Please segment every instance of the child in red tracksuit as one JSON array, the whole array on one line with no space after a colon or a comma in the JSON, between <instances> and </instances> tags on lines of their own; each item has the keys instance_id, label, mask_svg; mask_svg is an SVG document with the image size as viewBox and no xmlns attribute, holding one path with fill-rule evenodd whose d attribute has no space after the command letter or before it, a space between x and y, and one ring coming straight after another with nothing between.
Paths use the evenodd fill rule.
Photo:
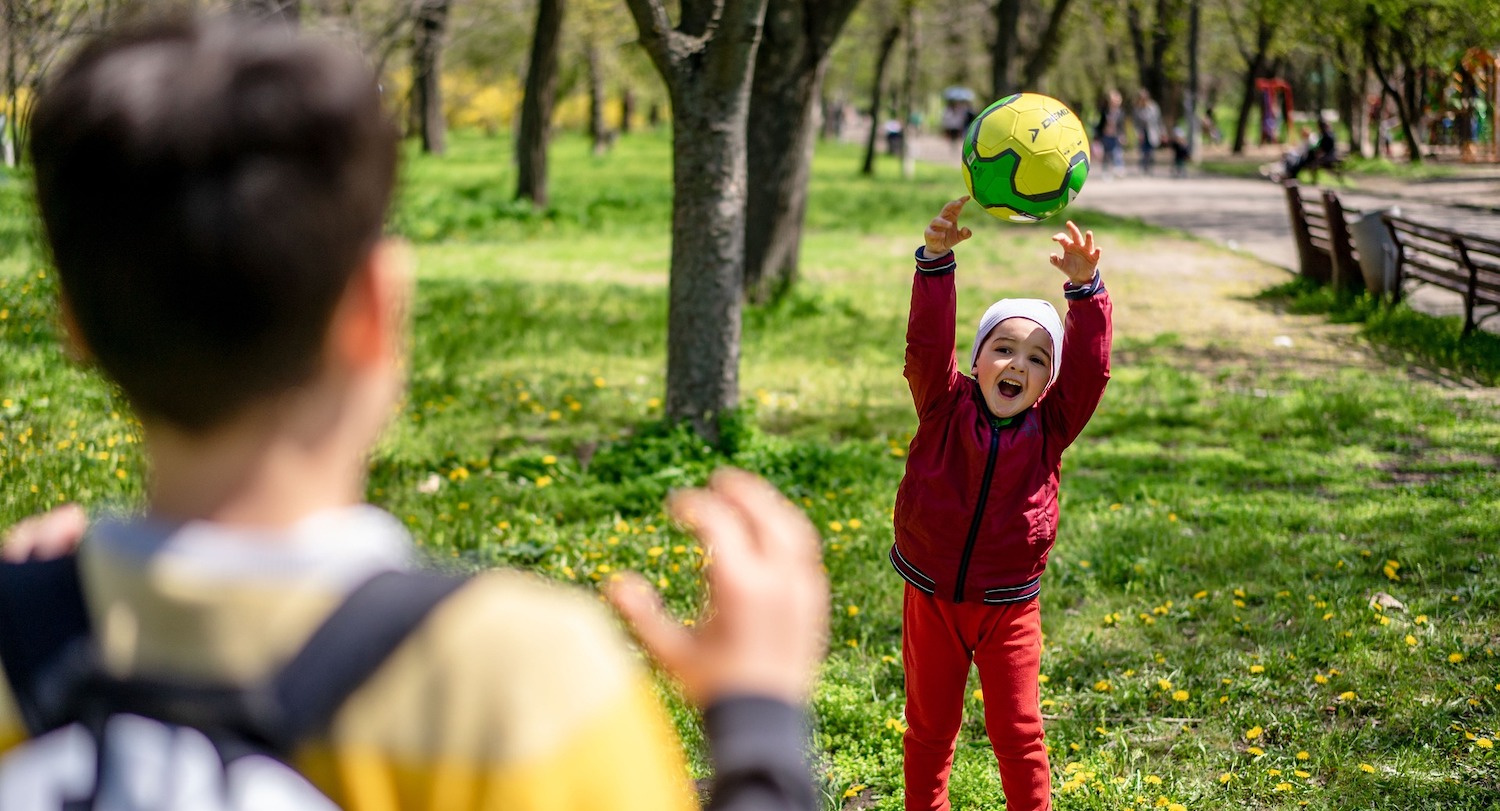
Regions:
<instances>
[{"instance_id":1,"label":"child in red tracksuit","mask_svg":"<svg viewBox=\"0 0 1500 811\"><path fill-rule=\"evenodd\" d=\"M1072 222L1054 238L1063 250L1050 261L1067 275L1068 316L1065 329L1051 304L1037 299L1008 299L995 303L981 320L971 357L972 378L960 372L954 348L956 301L953 247L971 234L957 222L967 197L948 203L925 231L925 245L918 251L908 331L905 372L920 420L895 504L892 564L904 579L903 652L907 696L904 759L906 809L950 809L947 789L970 664L977 664L984 692L985 723L998 763L1009 811L1050 809L1050 774L1038 695L1041 648L1039 582L1056 535L1061 456L1093 414L1108 380L1112 307L1096 270L1100 251Z\"/></svg>"}]
</instances>

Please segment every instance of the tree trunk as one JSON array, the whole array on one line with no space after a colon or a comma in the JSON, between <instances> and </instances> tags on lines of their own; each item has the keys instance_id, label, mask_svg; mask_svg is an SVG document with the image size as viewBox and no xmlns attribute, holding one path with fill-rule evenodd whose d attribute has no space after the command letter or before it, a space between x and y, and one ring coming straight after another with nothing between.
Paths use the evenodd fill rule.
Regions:
<instances>
[{"instance_id":1,"label":"tree trunk","mask_svg":"<svg viewBox=\"0 0 1500 811\"><path fill-rule=\"evenodd\" d=\"M0 139L6 140L5 162L8 167L15 167L22 161L21 154L19 120L19 78L17 60L18 39L16 5L20 0L3 0L4 6L6 41L6 52L4 88L6 94L5 127L6 132L0 132Z\"/></svg>"},{"instance_id":2,"label":"tree trunk","mask_svg":"<svg viewBox=\"0 0 1500 811\"><path fill-rule=\"evenodd\" d=\"M423 152L440 156L445 150L446 123L443 114L441 84L441 59L450 0L421 0L414 28L413 57L413 109Z\"/></svg>"},{"instance_id":3,"label":"tree trunk","mask_svg":"<svg viewBox=\"0 0 1500 811\"><path fill-rule=\"evenodd\" d=\"M1013 92L1014 83L1011 71L1015 48L1020 10L1021 0L998 0L995 6L996 33L992 46L992 98L999 99Z\"/></svg>"},{"instance_id":4,"label":"tree trunk","mask_svg":"<svg viewBox=\"0 0 1500 811\"><path fill-rule=\"evenodd\" d=\"M902 178L909 179L915 177L915 158L913 150L915 133L912 125L915 118L917 84L920 50L920 30L917 24L917 5L915 0L907 0L904 4L904 21L906 46L900 107L902 136L900 154Z\"/></svg>"},{"instance_id":5,"label":"tree trunk","mask_svg":"<svg viewBox=\"0 0 1500 811\"><path fill-rule=\"evenodd\" d=\"M744 290L749 299L758 303L769 301L790 288L796 281L809 173L815 138L816 108L832 45L859 0L770 0L754 71L747 136L749 176L756 179L747 189L745 249L746 255Z\"/></svg>"},{"instance_id":6,"label":"tree trunk","mask_svg":"<svg viewBox=\"0 0 1500 811\"><path fill-rule=\"evenodd\" d=\"M550 138L550 124L555 95L560 35L566 0L540 0L524 93L516 149L518 172L517 199L529 199L537 207L544 207L548 203L547 149Z\"/></svg>"},{"instance_id":7,"label":"tree trunk","mask_svg":"<svg viewBox=\"0 0 1500 811\"><path fill-rule=\"evenodd\" d=\"M1052 67L1065 40L1066 27L1062 25L1072 0L1055 0L1046 25L1037 40L1035 48L1023 67L1021 83L1021 87L1036 87L1045 73Z\"/></svg>"},{"instance_id":8,"label":"tree trunk","mask_svg":"<svg viewBox=\"0 0 1500 811\"><path fill-rule=\"evenodd\" d=\"M621 98L622 112L620 131L623 134L629 134L632 130L632 120L635 114L635 97L632 88L627 86L623 89Z\"/></svg>"},{"instance_id":9,"label":"tree trunk","mask_svg":"<svg viewBox=\"0 0 1500 811\"><path fill-rule=\"evenodd\" d=\"M1404 136L1408 146L1408 161L1412 163L1420 163L1422 159L1416 134L1413 127L1406 100L1389 79L1388 74L1381 61L1374 35L1373 23L1367 28L1365 43L1367 58L1379 81L1384 93L1395 101Z\"/></svg>"},{"instance_id":10,"label":"tree trunk","mask_svg":"<svg viewBox=\"0 0 1500 811\"><path fill-rule=\"evenodd\" d=\"M666 413L668 420L687 421L710 442L720 442L722 417L737 405L747 187L747 129L751 80L768 0L682 0L680 27L671 28L664 0L627 0L644 45L668 87L672 105L674 189L668 328Z\"/></svg>"},{"instance_id":11,"label":"tree trunk","mask_svg":"<svg viewBox=\"0 0 1500 811\"><path fill-rule=\"evenodd\" d=\"M901 32L900 23L892 23L883 36L878 50L875 75L872 84L870 110L871 123L861 175L873 176L876 144L881 128L881 110L885 73L890 55Z\"/></svg>"},{"instance_id":12,"label":"tree trunk","mask_svg":"<svg viewBox=\"0 0 1500 811\"><path fill-rule=\"evenodd\" d=\"M592 39L587 43L586 59L590 96L590 120L589 129L593 154L597 156L606 153L610 147L610 134L604 118L605 93L604 80L600 66L600 58L597 45Z\"/></svg>"},{"instance_id":13,"label":"tree trunk","mask_svg":"<svg viewBox=\"0 0 1500 811\"><path fill-rule=\"evenodd\" d=\"M1243 93L1236 120L1235 136L1232 147L1232 153L1236 155L1243 154L1246 143L1246 128L1251 110L1256 106L1256 100L1255 80L1261 77L1264 68L1265 62L1263 53L1257 53L1250 62L1244 76Z\"/></svg>"}]
</instances>

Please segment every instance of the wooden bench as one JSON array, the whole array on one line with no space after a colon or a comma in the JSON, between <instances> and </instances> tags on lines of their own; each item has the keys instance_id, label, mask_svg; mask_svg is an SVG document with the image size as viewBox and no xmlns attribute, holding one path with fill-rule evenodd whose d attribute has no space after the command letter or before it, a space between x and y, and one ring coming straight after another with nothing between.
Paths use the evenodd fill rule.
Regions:
<instances>
[{"instance_id":1,"label":"wooden bench","mask_svg":"<svg viewBox=\"0 0 1500 811\"><path fill-rule=\"evenodd\" d=\"M1461 294L1464 300L1464 335L1469 334L1485 319L1500 313L1500 240L1465 234L1387 214L1383 218L1397 247L1397 267L1393 299L1399 303L1407 280L1422 284L1430 284ZM1490 312L1479 314L1478 309L1489 307Z\"/></svg>"},{"instance_id":2,"label":"wooden bench","mask_svg":"<svg viewBox=\"0 0 1500 811\"><path fill-rule=\"evenodd\" d=\"M1299 183L1292 178L1282 182L1286 192L1293 234L1297 246L1300 275L1322 284L1334 284L1338 289L1356 291L1365 289L1364 279L1359 267L1359 258L1349 234L1349 215L1358 215L1358 211L1344 208L1336 193L1330 190L1322 190L1320 203L1303 198Z\"/></svg>"}]
</instances>

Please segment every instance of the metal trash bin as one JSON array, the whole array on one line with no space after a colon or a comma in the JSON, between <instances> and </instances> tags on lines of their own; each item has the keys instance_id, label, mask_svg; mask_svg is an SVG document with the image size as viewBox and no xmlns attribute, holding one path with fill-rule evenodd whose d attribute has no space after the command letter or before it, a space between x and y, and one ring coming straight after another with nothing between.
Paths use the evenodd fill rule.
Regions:
<instances>
[{"instance_id":1,"label":"metal trash bin","mask_svg":"<svg viewBox=\"0 0 1500 811\"><path fill-rule=\"evenodd\" d=\"M1382 218L1383 214L1401 215L1399 207L1364 210L1360 216L1349 223L1350 236L1359 255L1359 266L1367 289L1377 297L1393 293L1395 284L1397 246Z\"/></svg>"}]
</instances>

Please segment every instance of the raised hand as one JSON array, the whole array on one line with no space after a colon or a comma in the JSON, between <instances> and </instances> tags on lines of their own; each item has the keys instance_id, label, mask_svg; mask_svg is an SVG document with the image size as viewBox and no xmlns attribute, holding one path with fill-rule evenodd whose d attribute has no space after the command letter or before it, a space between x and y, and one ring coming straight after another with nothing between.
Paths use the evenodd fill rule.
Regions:
<instances>
[{"instance_id":1,"label":"raised hand","mask_svg":"<svg viewBox=\"0 0 1500 811\"><path fill-rule=\"evenodd\" d=\"M1051 238L1062 247L1062 255L1050 254L1051 264L1064 272L1072 283L1079 285L1086 285L1092 281L1101 255L1101 250L1095 246L1092 231L1083 234L1073 221L1068 221L1066 225L1067 233L1057 233Z\"/></svg>"},{"instance_id":2,"label":"raised hand","mask_svg":"<svg viewBox=\"0 0 1500 811\"><path fill-rule=\"evenodd\" d=\"M973 235L968 227L959 227L958 220L964 206L970 197L966 195L945 204L938 216L933 219L925 231L925 256L931 259L939 257L951 251L954 246Z\"/></svg>"},{"instance_id":3,"label":"raised hand","mask_svg":"<svg viewBox=\"0 0 1500 811\"><path fill-rule=\"evenodd\" d=\"M706 488L678 491L667 502L670 514L704 544L710 561L705 570L709 600L704 613L691 632L665 613L657 592L638 575L627 575L609 585L607 595L657 662L680 682L688 699L702 707L729 695L750 695L774 698L799 705L807 701L816 665L826 651L829 593L821 563L819 535L807 518L764 480L742 471L728 469L715 472Z\"/></svg>"},{"instance_id":4,"label":"raised hand","mask_svg":"<svg viewBox=\"0 0 1500 811\"><path fill-rule=\"evenodd\" d=\"M48 560L64 556L74 551L87 529L88 519L84 511L79 505L69 503L55 508L47 512L24 519L6 531L0 551L0 560L13 563L31 560Z\"/></svg>"}]
</instances>

